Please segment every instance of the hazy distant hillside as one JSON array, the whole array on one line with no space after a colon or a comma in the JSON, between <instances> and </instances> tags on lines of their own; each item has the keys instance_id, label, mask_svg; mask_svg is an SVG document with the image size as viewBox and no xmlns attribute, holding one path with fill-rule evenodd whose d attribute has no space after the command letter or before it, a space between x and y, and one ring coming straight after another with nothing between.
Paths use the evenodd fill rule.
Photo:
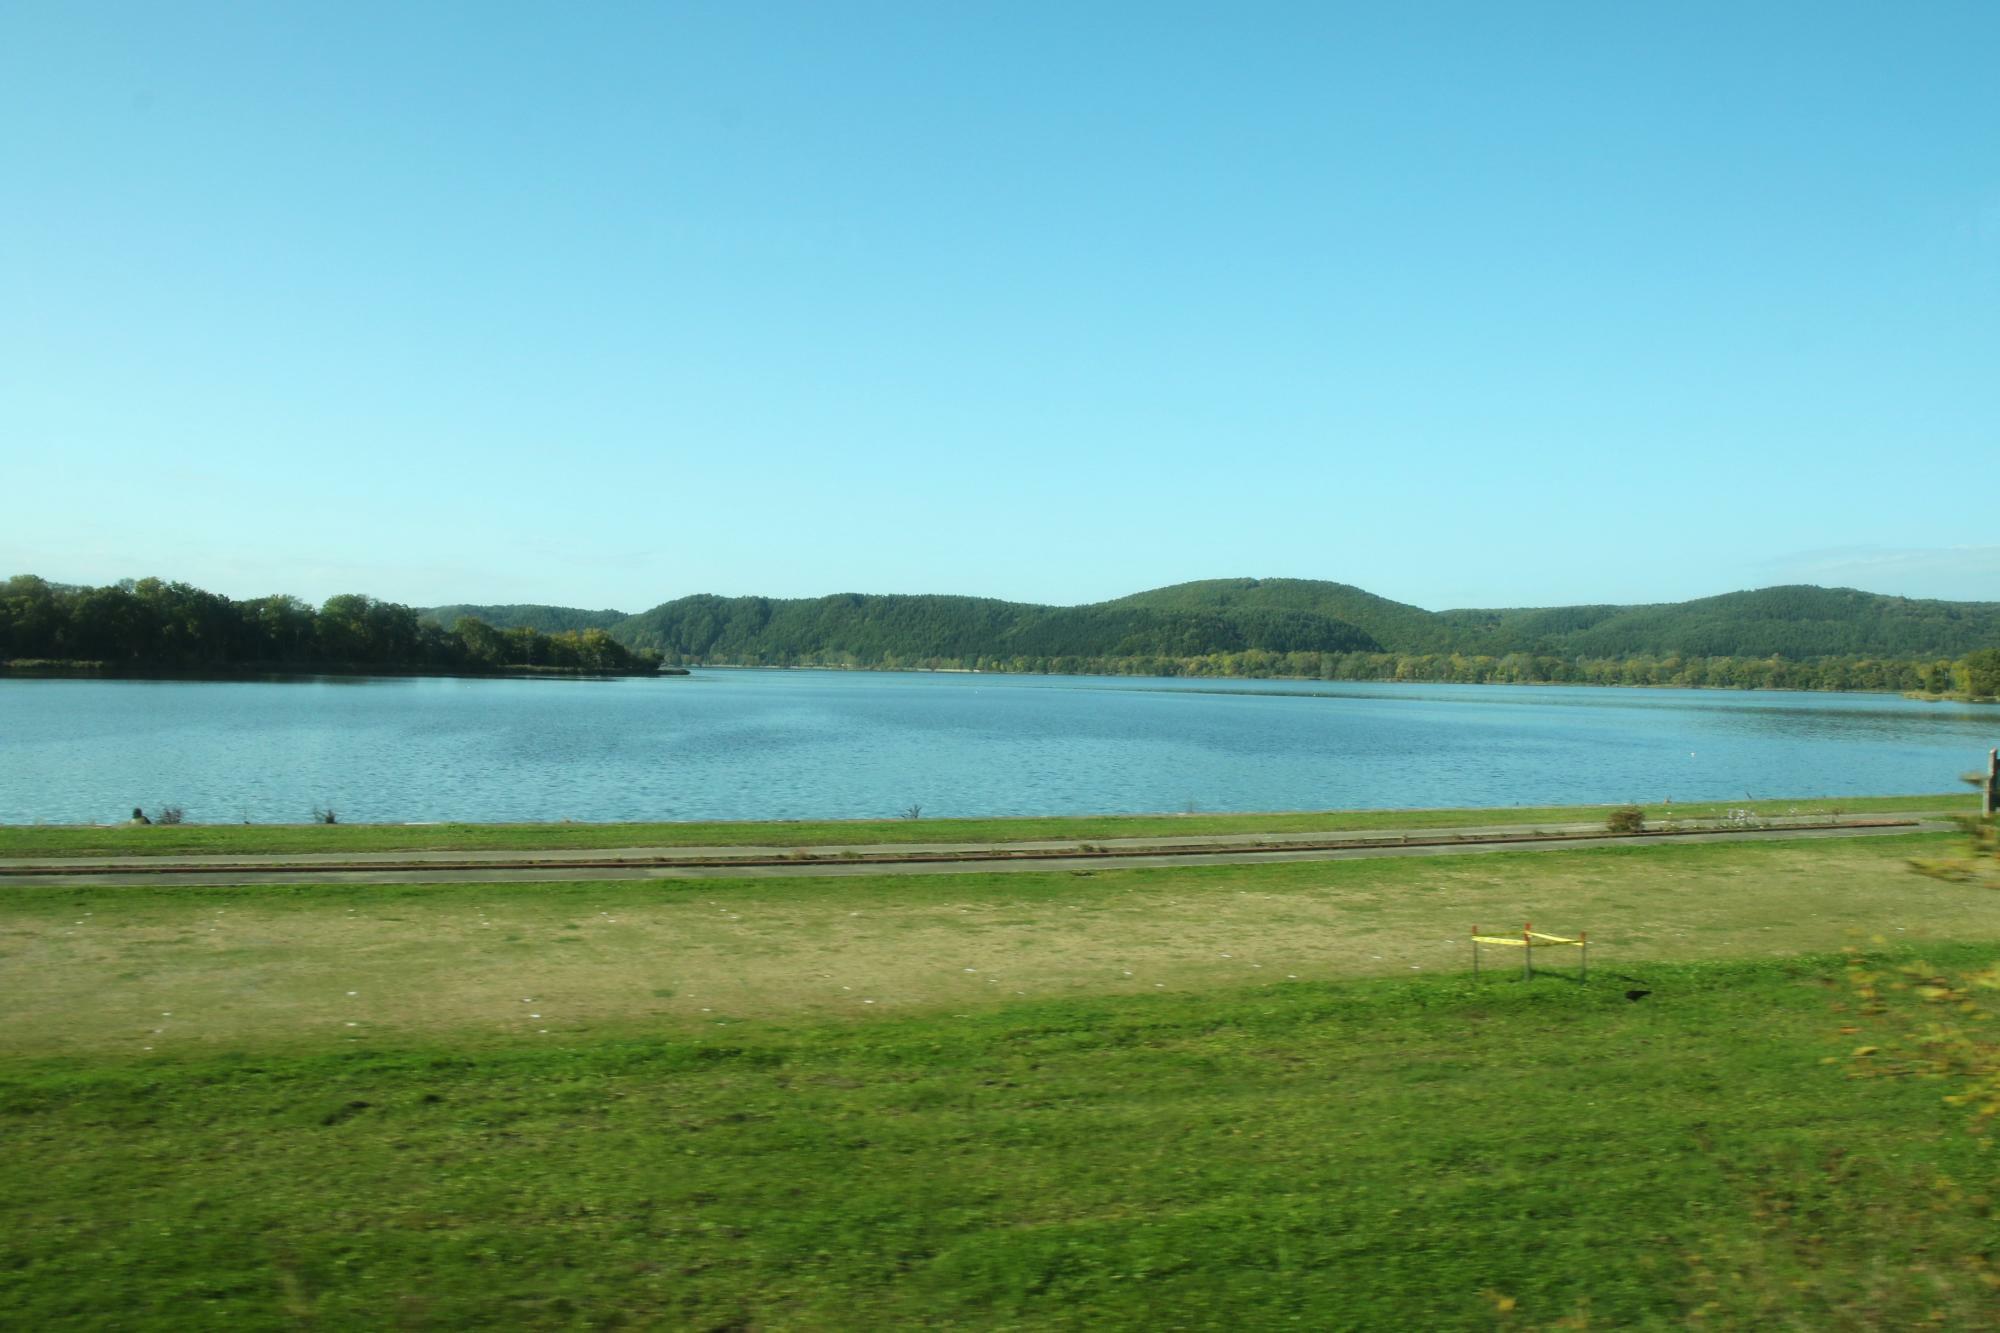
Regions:
<instances>
[{"instance_id":1,"label":"hazy distant hillside","mask_svg":"<svg viewBox=\"0 0 2000 1333\"><path fill-rule=\"evenodd\" d=\"M627 613L615 610L590 611L573 608L530 604L500 605L457 604L426 609L422 616L448 629L461 617L470 617L502 629L526 626L544 633L579 632L588 629L608 629L629 618Z\"/></svg>"},{"instance_id":2,"label":"hazy distant hillside","mask_svg":"<svg viewBox=\"0 0 2000 1333\"><path fill-rule=\"evenodd\" d=\"M1574 637L1575 652L1608 655L1631 651L1660 651L1649 644L1672 642L1682 654L1808 657L1826 655L1953 656L2000 644L2000 605L1903 599L1848 589L1790 586L1728 594L1670 606L1629 608Z\"/></svg>"},{"instance_id":3,"label":"hazy distant hillside","mask_svg":"<svg viewBox=\"0 0 2000 1333\"><path fill-rule=\"evenodd\" d=\"M1894 657L1949 657L2000 644L2000 604L1902 599L1848 589L1787 586L1727 594L1678 604L1445 612L1438 617L1452 627L1453 638L1480 652L1541 651L1567 656L1622 657L1639 654L1695 656L1782 657L1797 660L1839 655Z\"/></svg>"}]
</instances>

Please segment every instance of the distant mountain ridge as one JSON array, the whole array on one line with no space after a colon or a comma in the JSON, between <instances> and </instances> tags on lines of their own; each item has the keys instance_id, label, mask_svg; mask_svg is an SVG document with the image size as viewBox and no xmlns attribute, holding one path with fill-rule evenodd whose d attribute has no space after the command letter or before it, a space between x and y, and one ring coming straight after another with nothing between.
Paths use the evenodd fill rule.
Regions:
<instances>
[{"instance_id":1,"label":"distant mountain ridge","mask_svg":"<svg viewBox=\"0 0 2000 1333\"><path fill-rule=\"evenodd\" d=\"M1534 655L1564 658L1703 657L1814 659L1828 657L1949 658L2000 645L2000 602L1959 602L1893 597L1851 589L1796 585L1737 592L1679 603L1428 611L1334 581L1242 578L1181 583L1099 603L1062 607L963 596L848 593L800 600L692 594L633 615L547 606L449 606L424 613L444 625L465 614L503 628L520 624L549 633L598 627L629 648L659 650L671 661L768 663L837 662L862 666L888 663L1185 657L1243 652Z\"/></svg>"}]
</instances>

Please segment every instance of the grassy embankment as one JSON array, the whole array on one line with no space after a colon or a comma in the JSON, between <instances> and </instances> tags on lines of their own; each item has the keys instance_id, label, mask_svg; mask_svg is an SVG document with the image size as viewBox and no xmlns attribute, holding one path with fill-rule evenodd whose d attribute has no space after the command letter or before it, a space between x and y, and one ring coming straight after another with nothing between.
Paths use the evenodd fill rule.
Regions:
<instances>
[{"instance_id":1,"label":"grassy embankment","mask_svg":"<svg viewBox=\"0 0 2000 1333\"><path fill-rule=\"evenodd\" d=\"M1991 1161L1930 1083L1846 1078L1837 962L1823 953L1859 929L1961 964L1993 955L1993 899L1907 874L1901 861L1945 840L1915 836L1867 841L1610 848L1564 854L942 878L274 889L12 889L0 898L0 1118L10 1149L0 1170L0 1302L23 1327L880 1327L885 1325L1314 1327L1681 1327L1981 1326L1995 1309ZM1553 929L1591 928L1596 979L1465 977L1464 929L1526 917Z\"/></svg>"},{"instance_id":2,"label":"grassy embankment","mask_svg":"<svg viewBox=\"0 0 2000 1333\"><path fill-rule=\"evenodd\" d=\"M261 855L401 851L610 849L631 847L840 846L886 844L1096 840L1499 826L1534 827L1571 823L1602 824L1607 806L1566 806L1233 814L1220 813L916 820L563 824L302 825L0 826L0 857L34 857L203 854ZM1736 808L1765 816L1951 811L1974 814L1978 801L1962 793L1931 795L1781 799L1735 802L1701 802L1643 807L1648 821L1717 818Z\"/></svg>"}]
</instances>

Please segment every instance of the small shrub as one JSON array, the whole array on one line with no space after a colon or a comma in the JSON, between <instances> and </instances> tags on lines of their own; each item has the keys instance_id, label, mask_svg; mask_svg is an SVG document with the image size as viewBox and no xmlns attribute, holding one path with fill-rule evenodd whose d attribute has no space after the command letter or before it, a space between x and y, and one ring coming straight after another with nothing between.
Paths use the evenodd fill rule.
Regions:
<instances>
[{"instance_id":1,"label":"small shrub","mask_svg":"<svg viewBox=\"0 0 2000 1333\"><path fill-rule=\"evenodd\" d=\"M153 818L154 822L161 825L179 825L184 822L185 814L184 807L175 804L162 806Z\"/></svg>"},{"instance_id":2,"label":"small shrub","mask_svg":"<svg viewBox=\"0 0 2000 1333\"><path fill-rule=\"evenodd\" d=\"M318 824L333 825L338 821L334 809L315 806L312 811L312 822Z\"/></svg>"},{"instance_id":3,"label":"small shrub","mask_svg":"<svg viewBox=\"0 0 2000 1333\"><path fill-rule=\"evenodd\" d=\"M900 813L901 818L914 821L921 819L922 808L921 804L914 803L904 808Z\"/></svg>"},{"instance_id":4,"label":"small shrub","mask_svg":"<svg viewBox=\"0 0 2000 1333\"><path fill-rule=\"evenodd\" d=\"M1607 830L1614 833L1636 833L1644 830L1644 817L1642 808L1632 805L1614 808L1606 817L1605 825Z\"/></svg>"}]
</instances>

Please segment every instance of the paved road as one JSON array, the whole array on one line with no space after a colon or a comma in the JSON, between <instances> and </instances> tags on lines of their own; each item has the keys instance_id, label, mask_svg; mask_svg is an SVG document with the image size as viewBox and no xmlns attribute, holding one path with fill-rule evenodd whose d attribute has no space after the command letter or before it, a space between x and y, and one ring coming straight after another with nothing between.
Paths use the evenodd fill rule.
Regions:
<instances>
[{"instance_id":1,"label":"paved road","mask_svg":"<svg viewBox=\"0 0 2000 1333\"><path fill-rule=\"evenodd\" d=\"M0 889L9 884L93 886L176 885L499 883L645 879L767 878L974 873L1087 872L1110 869L1568 850L1589 847L1767 839L1890 836L1952 827L1934 816L1894 816L1830 826L1804 823L1754 829L1718 825L1671 834L1606 836L1601 825L1510 826L1105 840L1090 842L1030 842L998 844L893 844L852 847L690 847L539 851L506 850L367 853L254 857L17 858L0 861Z\"/></svg>"}]
</instances>

